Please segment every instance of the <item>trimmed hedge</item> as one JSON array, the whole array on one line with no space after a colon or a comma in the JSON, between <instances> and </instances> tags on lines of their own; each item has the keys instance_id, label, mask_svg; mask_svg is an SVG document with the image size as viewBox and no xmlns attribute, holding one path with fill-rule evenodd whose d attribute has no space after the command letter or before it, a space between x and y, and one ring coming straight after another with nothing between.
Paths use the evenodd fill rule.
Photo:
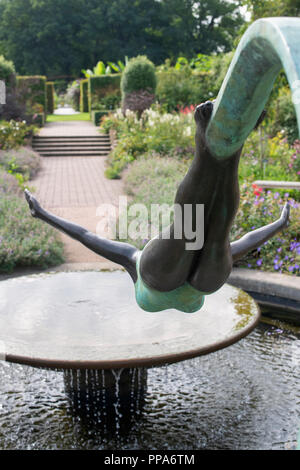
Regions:
<instances>
[{"instance_id":1,"label":"trimmed hedge","mask_svg":"<svg viewBox=\"0 0 300 470\"><path fill-rule=\"evenodd\" d=\"M54 82L46 82L46 95L47 101L46 106L47 114L53 114L54 112Z\"/></svg>"},{"instance_id":2,"label":"trimmed hedge","mask_svg":"<svg viewBox=\"0 0 300 470\"><path fill-rule=\"evenodd\" d=\"M89 112L89 102L88 83L89 83L88 79L82 79L80 83L80 112L84 113L85 112Z\"/></svg>"},{"instance_id":3,"label":"trimmed hedge","mask_svg":"<svg viewBox=\"0 0 300 470\"><path fill-rule=\"evenodd\" d=\"M46 112L47 107L46 90L46 82L47 80L45 76L17 76L17 87L20 96L20 100L26 105L28 114L37 113L41 113Z\"/></svg>"},{"instance_id":4,"label":"trimmed hedge","mask_svg":"<svg viewBox=\"0 0 300 470\"><path fill-rule=\"evenodd\" d=\"M108 110L95 110L91 112L92 121L96 127L97 126L101 123L100 122L101 118L106 115L111 111Z\"/></svg>"},{"instance_id":5,"label":"trimmed hedge","mask_svg":"<svg viewBox=\"0 0 300 470\"><path fill-rule=\"evenodd\" d=\"M114 94L120 90L121 74L109 74L101 76L89 77L88 81L88 85L89 111L90 112L99 108L101 99L110 94Z\"/></svg>"}]
</instances>

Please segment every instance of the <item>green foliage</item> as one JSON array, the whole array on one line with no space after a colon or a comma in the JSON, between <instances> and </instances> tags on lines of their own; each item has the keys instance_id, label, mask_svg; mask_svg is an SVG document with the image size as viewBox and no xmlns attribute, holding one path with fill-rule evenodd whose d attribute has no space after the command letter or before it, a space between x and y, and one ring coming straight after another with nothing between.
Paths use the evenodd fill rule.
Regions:
<instances>
[{"instance_id":1,"label":"green foliage","mask_svg":"<svg viewBox=\"0 0 300 470\"><path fill-rule=\"evenodd\" d=\"M179 184L185 175L187 168L186 163L177 159L167 157L163 158L156 156L147 156L133 162L125 177L125 183L124 187L126 194L130 196L130 202L128 208L128 212L133 204L141 204L145 205L148 211L149 218L148 223L149 239L152 230L158 230L160 227L152 227L150 222L151 208L151 204L167 204L171 207L173 204L176 191ZM131 239L125 240L133 244L141 250L149 240L140 238L133 240ZM131 219L128 215L128 222L130 223Z\"/></svg>"},{"instance_id":2,"label":"green foliage","mask_svg":"<svg viewBox=\"0 0 300 470\"><path fill-rule=\"evenodd\" d=\"M8 173L13 174L20 174L24 177L26 181L33 178L37 173L41 166L41 159L38 153L34 152L31 148L27 147L20 147L15 149L0 151L0 164Z\"/></svg>"},{"instance_id":3,"label":"green foliage","mask_svg":"<svg viewBox=\"0 0 300 470\"><path fill-rule=\"evenodd\" d=\"M300 16L300 4L299 0L268 0L267 2L263 0L243 0L243 4L247 5L252 14L252 21L263 17L294 16Z\"/></svg>"},{"instance_id":4,"label":"green foliage","mask_svg":"<svg viewBox=\"0 0 300 470\"><path fill-rule=\"evenodd\" d=\"M6 195L7 194L9 194L20 195L21 189L17 179L16 180L15 176L9 173L4 169L0 166L0 199Z\"/></svg>"},{"instance_id":5,"label":"green foliage","mask_svg":"<svg viewBox=\"0 0 300 470\"><path fill-rule=\"evenodd\" d=\"M88 79L85 79L80 81L80 112L83 113L87 112L89 111L88 98Z\"/></svg>"},{"instance_id":6,"label":"green foliage","mask_svg":"<svg viewBox=\"0 0 300 470\"><path fill-rule=\"evenodd\" d=\"M107 161L108 165L106 172L106 176L110 178L118 178L123 170L128 164L143 155L155 153L165 157L170 156L174 158L189 159L193 156L194 148L194 138L195 126L193 117L193 113L181 113L176 115L167 113L163 114L156 110L149 109L143 113L141 119L138 119L138 115L130 110L126 111L126 117L119 109L115 114L111 114L103 119L101 125L102 129L107 132L111 129L117 130L118 142L109 156Z\"/></svg>"},{"instance_id":7,"label":"green foliage","mask_svg":"<svg viewBox=\"0 0 300 470\"><path fill-rule=\"evenodd\" d=\"M280 216L280 212L285 202L289 200L291 207L290 224L285 230L265 243L259 248L251 253L247 254L244 259L237 262L237 266L259 269L270 271L300 275L300 204L291 199L287 193L282 198L278 192L270 191L263 193L260 189L246 183L241 186L241 196L239 210L234 222L231 233L231 239L234 240L238 239L245 234L250 231L272 222Z\"/></svg>"},{"instance_id":8,"label":"green foliage","mask_svg":"<svg viewBox=\"0 0 300 470\"><path fill-rule=\"evenodd\" d=\"M191 105L195 105L205 101L216 97L223 81L232 58L233 53L227 53L214 56L208 56L199 54L189 62L185 57L179 57L174 67L170 66L170 61L166 61L164 65L158 67L158 71L157 75L158 83L156 93L157 99L166 111L170 112L179 108Z\"/></svg>"},{"instance_id":9,"label":"green foliage","mask_svg":"<svg viewBox=\"0 0 300 470\"><path fill-rule=\"evenodd\" d=\"M97 76L108 75L115 73L122 73L125 68L125 65L128 61L128 59L126 56L125 60L125 64L121 61L119 59L117 63L116 63L109 61L108 60L107 65L106 67L104 61L99 61L93 69L94 70L88 69L87 70L83 69L81 70L83 74L84 74L86 78Z\"/></svg>"},{"instance_id":10,"label":"green foliage","mask_svg":"<svg viewBox=\"0 0 300 470\"><path fill-rule=\"evenodd\" d=\"M56 232L51 228L42 222L32 217L23 195L23 190L29 177L34 176L39 169L40 161L40 156L28 148L20 148L16 150L4 151L0 151L0 272L10 272L17 267L33 266L46 268L63 262L63 245L58 239Z\"/></svg>"},{"instance_id":11,"label":"green foliage","mask_svg":"<svg viewBox=\"0 0 300 470\"><path fill-rule=\"evenodd\" d=\"M65 97L66 103L68 103L75 111L79 111L80 109L80 80L76 80L74 81L68 85Z\"/></svg>"},{"instance_id":12,"label":"green foliage","mask_svg":"<svg viewBox=\"0 0 300 470\"><path fill-rule=\"evenodd\" d=\"M282 181L300 181L300 152L299 141L295 141L291 147L288 142L284 132L280 132L273 138L267 135L263 126L258 131L254 131L248 138L244 146L242 157L239 169L240 180L254 181L256 179L262 179ZM297 192L294 196L297 197Z\"/></svg>"},{"instance_id":13,"label":"green foliage","mask_svg":"<svg viewBox=\"0 0 300 470\"><path fill-rule=\"evenodd\" d=\"M46 268L63 262L63 248L62 244L58 239L52 228L37 219L32 218L28 206L23 197L21 198L12 194L8 194L0 198L0 272L10 272L17 267L36 266L42 268Z\"/></svg>"},{"instance_id":14,"label":"green foliage","mask_svg":"<svg viewBox=\"0 0 300 470\"><path fill-rule=\"evenodd\" d=\"M121 0L47 0L0 0L0 36L1 48L9 60L13 60L20 74L43 74L49 77L62 76L77 76L80 69L86 69L100 59L105 63L111 62L119 66L118 61L125 56L134 57L141 53L146 55L156 64L162 63L166 58L179 56L194 57L197 53L208 54L219 51L227 51L231 49L235 38L243 21L239 12L240 2L229 0L209 0L193 1L171 0L137 0L131 2Z\"/></svg>"},{"instance_id":15,"label":"green foliage","mask_svg":"<svg viewBox=\"0 0 300 470\"><path fill-rule=\"evenodd\" d=\"M13 120L9 122L4 121L0 121L0 149L3 150L13 149L26 144L28 140L32 137L35 131L36 127L31 125L29 126L24 122L17 122Z\"/></svg>"},{"instance_id":16,"label":"green foliage","mask_svg":"<svg viewBox=\"0 0 300 470\"><path fill-rule=\"evenodd\" d=\"M96 127L97 126L101 123L100 122L102 117L108 114L108 111L102 110L95 110L91 112L92 121Z\"/></svg>"},{"instance_id":17,"label":"green foliage","mask_svg":"<svg viewBox=\"0 0 300 470\"><path fill-rule=\"evenodd\" d=\"M269 119L270 123L270 132L274 135L283 130L287 137L289 142L292 143L298 138L298 130L296 114L294 106L292 101L290 88L287 86L282 86L278 91L278 95L276 99L272 100L268 108Z\"/></svg>"},{"instance_id":18,"label":"green foliage","mask_svg":"<svg viewBox=\"0 0 300 470\"><path fill-rule=\"evenodd\" d=\"M171 70L168 72L159 72L157 75L158 79L158 83L156 95L158 101L167 112L176 111L181 107L184 107L192 104L196 105L214 97L216 92L211 74L206 72L195 73L194 74L190 68L185 68L182 70Z\"/></svg>"},{"instance_id":19,"label":"green foliage","mask_svg":"<svg viewBox=\"0 0 300 470\"><path fill-rule=\"evenodd\" d=\"M47 114L53 114L54 110L54 82L46 82L46 92L47 102L46 104Z\"/></svg>"},{"instance_id":20,"label":"green foliage","mask_svg":"<svg viewBox=\"0 0 300 470\"><path fill-rule=\"evenodd\" d=\"M11 61L6 60L4 56L0 54L0 80L4 80L7 87L14 84L15 72L15 68L13 62Z\"/></svg>"},{"instance_id":21,"label":"green foliage","mask_svg":"<svg viewBox=\"0 0 300 470\"><path fill-rule=\"evenodd\" d=\"M122 75L121 82L121 88L123 95L137 91L144 90L150 93L154 94L156 89L156 73L154 64L145 56L137 56L137 57L130 59Z\"/></svg>"},{"instance_id":22,"label":"green foliage","mask_svg":"<svg viewBox=\"0 0 300 470\"><path fill-rule=\"evenodd\" d=\"M115 74L111 75L105 75L97 77L90 77L88 86L89 100L89 109L90 111L102 109L103 111L103 105L106 105L105 99L109 97L114 97L118 96L118 101L120 101L120 95L119 95L121 75L119 74Z\"/></svg>"}]
</instances>

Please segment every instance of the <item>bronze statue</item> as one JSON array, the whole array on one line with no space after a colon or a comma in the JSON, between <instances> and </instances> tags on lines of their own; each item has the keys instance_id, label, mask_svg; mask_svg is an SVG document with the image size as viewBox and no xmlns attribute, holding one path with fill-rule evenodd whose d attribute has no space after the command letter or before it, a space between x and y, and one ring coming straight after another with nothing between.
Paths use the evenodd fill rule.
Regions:
<instances>
[{"instance_id":1,"label":"bronze statue","mask_svg":"<svg viewBox=\"0 0 300 470\"><path fill-rule=\"evenodd\" d=\"M141 252L129 244L101 238L79 226L55 216L44 210L27 190L26 197L33 215L61 230L100 255L123 266L129 273L135 285L136 300L143 309L151 312L172 308L187 312L194 312L201 308L205 296L218 290L227 280L232 268L232 263L273 236L287 225L289 217L289 204L285 205L279 219L268 225L249 233L237 241L230 243L229 234L239 203L238 166L243 145L248 135L263 117L263 111L276 77L283 66L292 89L296 93L300 88L300 64L299 60L300 18L266 18L254 22L245 33L239 45L215 102L208 101L196 107L195 118L197 124L195 157L176 194L175 203L181 208L180 215L175 211L173 224L169 227L170 237L164 237L162 233L147 244ZM203 204L205 209L204 224L204 243L201 249L189 250L185 247L188 241L184 235L179 239L176 235L186 216L185 205L192 205L191 220L193 226L196 222L195 216L198 204ZM300 100L297 96L294 102L299 124L300 120Z\"/></svg>"}]
</instances>

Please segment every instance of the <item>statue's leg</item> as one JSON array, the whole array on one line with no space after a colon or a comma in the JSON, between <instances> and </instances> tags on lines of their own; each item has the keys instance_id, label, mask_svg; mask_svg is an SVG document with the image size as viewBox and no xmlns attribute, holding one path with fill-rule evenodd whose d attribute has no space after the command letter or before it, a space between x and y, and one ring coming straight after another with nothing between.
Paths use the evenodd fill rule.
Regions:
<instances>
[{"instance_id":1,"label":"statue's leg","mask_svg":"<svg viewBox=\"0 0 300 470\"><path fill-rule=\"evenodd\" d=\"M288 203L286 203L282 211L280 218L274 222L248 233L238 240L231 243L231 249L233 261L235 261L241 258L249 252L257 248L276 234L282 230L287 226L289 218L289 213L290 209Z\"/></svg>"},{"instance_id":2,"label":"statue's leg","mask_svg":"<svg viewBox=\"0 0 300 470\"><path fill-rule=\"evenodd\" d=\"M25 190L25 196L33 216L40 219L76 240L94 252L107 259L123 266L128 272L135 283L137 279L136 266L136 259L138 251L135 247L127 243L118 242L100 237L77 224L66 220L55 215L43 209L35 198L31 194L28 190Z\"/></svg>"},{"instance_id":3,"label":"statue's leg","mask_svg":"<svg viewBox=\"0 0 300 470\"><path fill-rule=\"evenodd\" d=\"M195 262L195 257L199 256L199 249L187 249L187 244L192 241L186 237L184 229L185 204L193 208L193 231L200 232L201 227L196 227L196 208L197 204L204 204L204 234L209 228L209 221L211 209L218 192L219 181L223 182L224 163L216 160L211 155L203 146L196 155L188 172L179 187L176 196L175 201L182 209L181 214L178 215L175 210L174 222L170 229L170 237L164 238L166 231L161 234L159 238L153 239L146 247L143 251L140 263L140 271L144 282L154 289L161 291L170 291L184 284L188 278ZM176 234L180 233L178 226L182 228L182 238L176 238Z\"/></svg>"},{"instance_id":4,"label":"statue's leg","mask_svg":"<svg viewBox=\"0 0 300 470\"><path fill-rule=\"evenodd\" d=\"M208 222L208 229L203 248L196 259L195 265L188 280L191 285L200 291L208 293L214 292L222 286L226 281L232 269L232 261L231 250L229 240L229 235L232 224L239 205L239 195L238 172L239 155L237 154L227 161L228 164L223 166L222 177L218 187L218 191L212 208Z\"/></svg>"}]
</instances>

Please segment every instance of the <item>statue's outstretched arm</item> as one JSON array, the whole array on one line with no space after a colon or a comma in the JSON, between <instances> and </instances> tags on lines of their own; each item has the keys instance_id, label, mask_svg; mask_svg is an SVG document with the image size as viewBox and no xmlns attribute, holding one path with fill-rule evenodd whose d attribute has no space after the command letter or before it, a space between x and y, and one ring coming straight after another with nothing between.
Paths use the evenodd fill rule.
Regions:
<instances>
[{"instance_id":1,"label":"statue's outstretched arm","mask_svg":"<svg viewBox=\"0 0 300 470\"><path fill-rule=\"evenodd\" d=\"M31 194L28 190L25 190L25 196L30 208L32 216L40 219L44 221L75 239L93 251L109 260L121 265L126 269L135 283L137 278L136 267L136 257L138 250L133 246L129 244L106 239L98 236L97 235L74 223L70 222L51 213L42 208L38 202Z\"/></svg>"},{"instance_id":2,"label":"statue's outstretched arm","mask_svg":"<svg viewBox=\"0 0 300 470\"><path fill-rule=\"evenodd\" d=\"M245 235L240 239L230 244L231 248L233 262L241 258L249 252L262 245L262 244L284 228L288 224L290 207L288 203L286 203L282 211L280 218L274 222L253 231Z\"/></svg>"}]
</instances>

